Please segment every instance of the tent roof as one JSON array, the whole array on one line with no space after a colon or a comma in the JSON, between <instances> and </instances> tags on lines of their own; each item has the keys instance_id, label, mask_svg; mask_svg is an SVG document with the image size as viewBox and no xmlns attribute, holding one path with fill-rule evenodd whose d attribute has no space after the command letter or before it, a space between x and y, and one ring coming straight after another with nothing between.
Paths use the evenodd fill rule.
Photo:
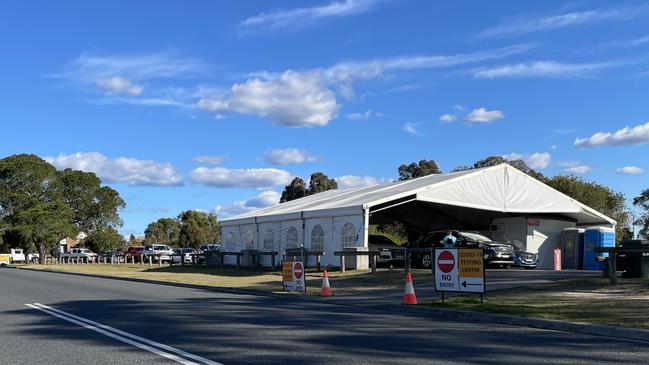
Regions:
<instances>
[{"instance_id":1,"label":"tent roof","mask_svg":"<svg viewBox=\"0 0 649 365\"><path fill-rule=\"evenodd\" d=\"M505 213L534 214L558 214L572 218L579 224L616 224L614 220L548 186L507 164L502 164L497 166L451 173L430 175L414 179L359 188L331 190L224 219L220 222L223 226L261 222L273 222L304 218L328 217L363 214L362 210L388 206L392 203L407 201L415 201L449 205Z\"/></svg>"}]
</instances>

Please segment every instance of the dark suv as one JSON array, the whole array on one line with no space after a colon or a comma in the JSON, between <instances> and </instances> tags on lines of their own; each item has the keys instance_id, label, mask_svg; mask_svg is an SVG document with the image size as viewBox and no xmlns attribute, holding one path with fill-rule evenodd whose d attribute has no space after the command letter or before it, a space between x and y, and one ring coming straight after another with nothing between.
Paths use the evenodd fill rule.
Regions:
<instances>
[{"instance_id":1,"label":"dark suv","mask_svg":"<svg viewBox=\"0 0 649 365\"><path fill-rule=\"evenodd\" d=\"M409 247L424 248L444 248L443 238L450 232L456 239L456 247L461 248L484 248L484 253L485 265L505 267L508 267L514 264L515 258L514 249L511 245L502 243L494 242L486 236L474 232L451 230L430 232L421 239L414 243L409 245ZM432 259L430 254L422 253L417 254L412 254L411 261L413 264L427 269L431 269Z\"/></svg>"}]
</instances>

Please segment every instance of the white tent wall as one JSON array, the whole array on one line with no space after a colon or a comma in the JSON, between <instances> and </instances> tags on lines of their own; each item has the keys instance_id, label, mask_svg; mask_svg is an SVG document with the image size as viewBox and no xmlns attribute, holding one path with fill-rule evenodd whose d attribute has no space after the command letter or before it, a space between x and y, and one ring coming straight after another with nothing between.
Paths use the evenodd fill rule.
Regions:
<instances>
[{"instance_id":1,"label":"white tent wall","mask_svg":"<svg viewBox=\"0 0 649 365\"><path fill-rule=\"evenodd\" d=\"M320 249L324 250L324 254L321 258L321 265L324 266L331 265L335 262L335 258L333 254L333 244L334 240L333 231L333 218L310 218L305 220L305 225L306 241L305 248L309 250ZM316 262L315 257L310 257L307 266L315 266ZM322 243L322 247L318 246ZM322 238L319 234L322 233Z\"/></svg>"},{"instance_id":2,"label":"white tent wall","mask_svg":"<svg viewBox=\"0 0 649 365\"><path fill-rule=\"evenodd\" d=\"M222 250L228 252L236 252L241 250L240 237L240 230L238 225L233 225L231 226L225 226L221 227L222 231L222 239L224 244ZM236 258L231 256L226 256L224 259L224 263L229 265L236 264Z\"/></svg>"},{"instance_id":3,"label":"white tent wall","mask_svg":"<svg viewBox=\"0 0 649 365\"><path fill-rule=\"evenodd\" d=\"M258 249L264 251L275 251L279 252L280 226L279 222L274 222L272 223L262 223L258 224L259 230L259 242ZM272 261L271 257L267 256L260 257L260 264L263 266L271 266ZM276 259L276 263L278 263L281 257L280 253Z\"/></svg>"},{"instance_id":4,"label":"white tent wall","mask_svg":"<svg viewBox=\"0 0 649 365\"><path fill-rule=\"evenodd\" d=\"M492 220L492 226L498 226L497 230L491 230L491 237L494 241L508 243L519 249L527 250L527 222L525 217L510 217L508 218L497 218Z\"/></svg>"},{"instance_id":5,"label":"white tent wall","mask_svg":"<svg viewBox=\"0 0 649 365\"><path fill-rule=\"evenodd\" d=\"M280 255L284 253L287 248L299 248L304 242L304 232L301 218L297 220L280 221L279 244L279 250Z\"/></svg>"},{"instance_id":6,"label":"white tent wall","mask_svg":"<svg viewBox=\"0 0 649 365\"><path fill-rule=\"evenodd\" d=\"M367 243L364 239L364 215L355 215L353 216L335 217L333 221L333 246L331 252L331 256L327 255L328 263L331 265L339 266L339 257L333 254L334 251L340 251L344 249L354 249L358 251L367 250ZM356 257L348 256L346 259L346 269L367 269L369 261L367 256L360 256ZM333 257L333 263L331 259Z\"/></svg>"},{"instance_id":7,"label":"white tent wall","mask_svg":"<svg viewBox=\"0 0 649 365\"><path fill-rule=\"evenodd\" d=\"M575 227L575 222L563 220L539 218L515 217L509 218L498 218L493 220L493 225L499 226L499 230L491 232L492 239L496 241L509 243L520 249L522 249L539 254L539 268L544 269L553 269L553 261L554 249L559 248L561 240L561 232L566 228ZM538 225L529 225L528 222L538 223Z\"/></svg>"},{"instance_id":8,"label":"white tent wall","mask_svg":"<svg viewBox=\"0 0 649 365\"><path fill-rule=\"evenodd\" d=\"M544 269L553 269L554 265L554 249L560 248L561 242L561 233L563 229L575 227L575 223L561 220L545 219L538 219L539 225L535 226L527 225L527 244L528 250L539 253L539 268Z\"/></svg>"}]
</instances>

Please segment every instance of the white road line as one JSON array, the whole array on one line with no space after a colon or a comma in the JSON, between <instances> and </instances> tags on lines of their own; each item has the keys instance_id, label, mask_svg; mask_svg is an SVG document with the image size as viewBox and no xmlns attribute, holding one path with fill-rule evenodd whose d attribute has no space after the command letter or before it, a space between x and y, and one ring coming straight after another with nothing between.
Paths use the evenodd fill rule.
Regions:
<instances>
[{"instance_id":1,"label":"white road line","mask_svg":"<svg viewBox=\"0 0 649 365\"><path fill-rule=\"evenodd\" d=\"M167 345L146 339L94 321L38 303L26 304L30 308L36 309L56 317L81 326L134 346L185 365L207 364L210 365L223 365L223 364L201 357ZM179 355L199 362L190 361L175 355L174 353ZM163 351L159 349L168 350Z\"/></svg>"}]
</instances>

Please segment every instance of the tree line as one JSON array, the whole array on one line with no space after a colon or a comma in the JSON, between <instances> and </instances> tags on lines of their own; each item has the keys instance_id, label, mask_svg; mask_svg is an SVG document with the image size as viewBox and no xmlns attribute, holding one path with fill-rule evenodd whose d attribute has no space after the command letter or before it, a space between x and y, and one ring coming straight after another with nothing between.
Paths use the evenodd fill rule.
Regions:
<instances>
[{"instance_id":1,"label":"tree line","mask_svg":"<svg viewBox=\"0 0 649 365\"><path fill-rule=\"evenodd\" d=\"M188 210L180 213L178 216L173 218L169 217L161 218L149 224L145 230L144 243L148 244L157 243L162 243L173 246L177 246L198 248L201 245L220 242L220 227L216 215L194 210Z\"/></svg>"},{"instance_id":2,"label":"tree line","mask_svg":"<svg viewBox=\"0 0 649 365\"><path fill-rule=\"evenodd\" d=\"M449 172L457 172L493 166L506 163L559 191L564 194L608 216L617 221L616 236L618 241L633 238L632 224L641 225L640 236L649 238L649 188L643 191L633 199L633 206L639 208L642 212L638 218L631 222L629 209L626 204L626 198L623 193L615 191L608 187L593 181L589 181L574 175L559 175L548 177L530 167L522 160L509 160L501 156L490 156L484 159L476 161L473 165L464 165L456 167ZM312 173L308 189L303 179L296 177L284 190L279 203L282 203L320 192L338 188L335 180L320 172ZM397 167L398 180L401 181L429 175L442 173L442 171L434 160L424 160L401 165ZM377 228L379 232L383 231L392 235L404 235L404 226L396 223L392 225L382 225Z\"/></svg>"},{"instance_id":3,"label":"tree line","mask_svg":"<svg viewBox=\"0 0 649 365\"><path fill-rule=\"evenodd\" d=\"M47 255L57 249L59 241L66 237L75 237L82 231L88 236L81 242L95 250L116 247L124 240L117 230L123 223L118 213L127 206L116 190L102 185L100 179L93 173L67 169L60 171L50 164L37 156L28 154L19 154L0 159L0 251L4 252L10 248L21 248L27 253L39 252L41 264Z\"/></svg>"}]
</instances>

